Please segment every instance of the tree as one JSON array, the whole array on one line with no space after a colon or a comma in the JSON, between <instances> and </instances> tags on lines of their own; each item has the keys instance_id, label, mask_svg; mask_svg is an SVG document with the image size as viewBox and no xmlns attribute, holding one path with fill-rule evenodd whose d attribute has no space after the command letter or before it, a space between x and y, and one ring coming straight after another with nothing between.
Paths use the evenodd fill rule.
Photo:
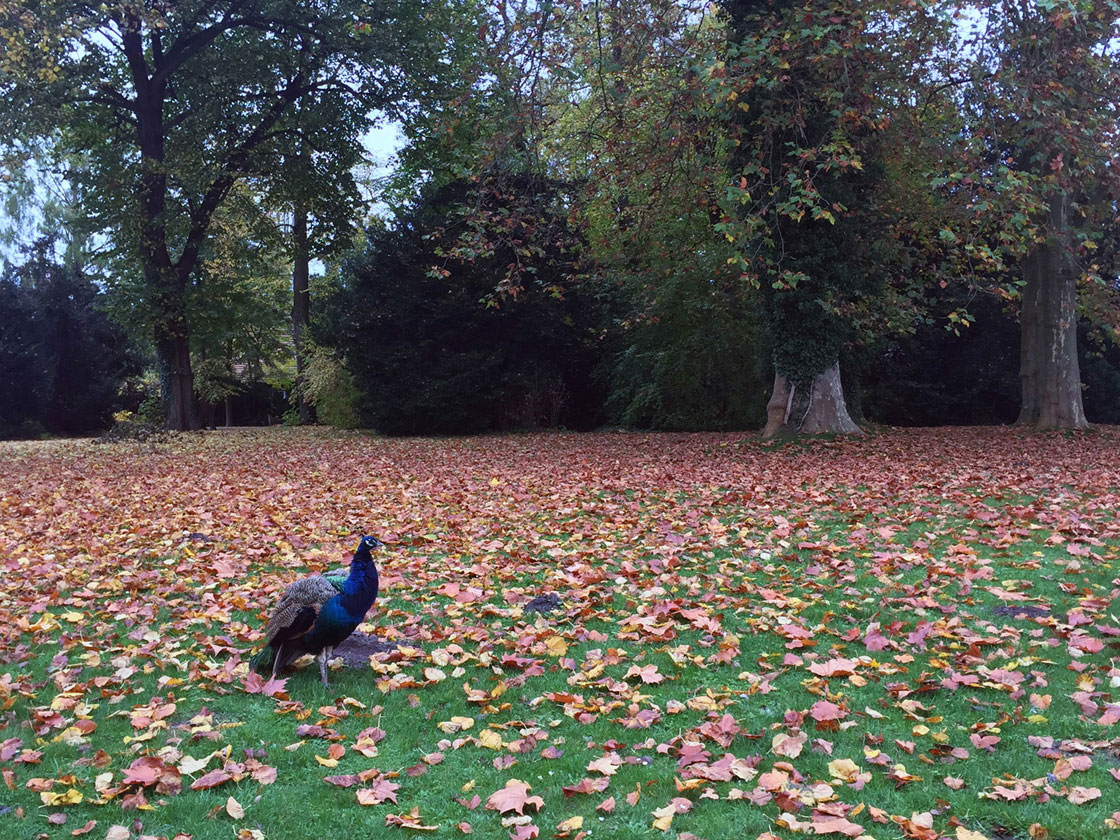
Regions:
<instances>
[{"instance_id":1,"label":"tree","mask_svg":"<svg viewBox=\"0 0 1120 840\"><path fill-rule=\"evenodd\" d=\"M39 325L33 303L11 274L7 272L0 279L0 437L9 437L30 430L41 419L46 398L45 387L47 376L46 364L39 342Z\"/></svg>"},{"instance_id":2,"label":"tree","mask_svg":"<svg viewBox=\"0 0 1120 840\"><path fill-rule=\"evenodd\" d=\"M1020 409L1018 422L1039 429L1086 427L1077 340L1079 303L1083 309L1110 310L1112 323L1118 321L1114 278L1120 267L1101 245L1115 227L1115 206L1120 194L1120 164L1116 115L1120 102L1120 55L1115 44L1120 31L1115 3L1104 0L992 0L972 5L976 33L965 45L973 82L962 100L964 124L958 148L963 165L940 182L966 202L991 233L1001 264L1018 270L1019 279L1006 285L1021 294Z\"/></svg>"},{"instance_id":3,"label":"tree","mask_svg":"<svg viewBox=\"0 0 1120 840\"><path fill-rule=\"evenodd\" d=\"M74 265L60 265L54 258L55 242L44 236L26 251L23 264L10 268L0 280L0 435L46 431L59 434L79 434L108 426L112 411L121 407L124 383L140 371L140 356L119 329L99 307L103 298L95 284Z\"/></svg>"},{"instance_id":4,"label":"tree","mask_svg":"<svg viewBox=\"0 0 1120 840\"><path fill-rule=\"evenodd\" d=\"M564 185L531 176L503 173L431 188L390 230L371 229L366 247L343 264L343 288L333 305L335 317L319 320L318 344L340 346L363 398L359 405L365 422L387 434L465 433L520 427L596 425L601 416L602 394L591 378L600 355L601 317L596 300L581 289L582 257L579 236L567 226ZM498 292L494 281L511 271L516 266L518 285ZM507 232L501 240L490 237L499 226Z\"/></svg>"},{"instance_id":5,"label":"tree","mask_svg":"<svg viewBox=\"0 0 1120 840\"><path fill-rule=\"evenodd\" d=\"M260 204L262 197L253 193L247 185L239 185L213 219L211 235L188 299L188 308L195 326L191 342L192 359L197 360L195 389L199 396L201 413L208 424L213 424L214 407L224 404L225 425L233 425L233 398L263 383L291 380L291 347L286 306L291 293L282 232L277 229L274 217Z\"/></svg>"},{"instance_id":6,"label":"tree","mask_svg":"<svg viewBox=\"0 0 1120 840\"><path fill-rule=\"evenodd\" d=\"M840 350L849 339L850 323L845 313L859 298L873 295L884 279L868 258L883 227L874 207L884 171L875 159L877 140L884 124L875 96L875 69L879 64L869 31L866 11L850 3L743 0L721 2L730 30L727 58L709 69L713 97L727 106L732 182L725 196L723 231L738 245L743 272L758 284L763 294L773 342L775 377L764 436L770 437L787 428L806 433L858 433L844 398L839 362Z\"/></svg>"},{"instance_id":7,"label":"tree","mask_svg":"<svg viewBox=\"0 0 1120 840\"><path fill-rule=\"evenodd\" d=\"M7 52L0 71L0 136L51 135L61 147L83 151L89 157L84 182L92 218L142 268L144 297L162 376L170 428L196 428L187 300L216 214L240 180L274 174L294 148L293 114L325 102L347 104L348 120L338 139L345 147L377 108L391 112L405 107L406 68L427 58L420 35L426 6L419 0L317 0L311 4L289 0L191 0L179 3L109 4L96 7L74 0L46 0L33 6L1 6L0 38L9 44L36 44Z\"/></svg>"},{"instance_id":8,"label":"tree","mask_svg":"<svg viewBox=\"0 0 1120 840\"><path fill-rule=\"evenodd\" d=\"M306 368L311 319L311 264L314 259L328 259L349 247L359 232L365 201L354 176L365 155L360 136L369 124L364 115L357 114L344 96L322 97L310 107L302 107L293 115L291 140L278 171L268 181L268 200L284 208L281 227L285 233L285 247L291 266L291 299L290 322L296 369L294 395L300 423L312 423L312 407L306 396Z\"/></svg>"},{"instance_id":9,"label":"tree","mask_svg":"<svg viewBox=\"0 0 1120 840\"><path fill-rule=\"evenodd\" d=\"M605 292L617 297L622 312L609 406L618 422L657 428L745 428L756 424L761 414L759 363L762 341L755 291L740 280L733 247L712 225L719 216L718 194L725 181L726 160L720 155L720 125L698 84L695 62L723 42L723 33L703 3L652 1L637 3L594 3L585 15L571 15L568 24L571 53L567 100L575 103L556 120L550 152L572 179L585 176L578 209Z\"/></svg>"}]
</instances>

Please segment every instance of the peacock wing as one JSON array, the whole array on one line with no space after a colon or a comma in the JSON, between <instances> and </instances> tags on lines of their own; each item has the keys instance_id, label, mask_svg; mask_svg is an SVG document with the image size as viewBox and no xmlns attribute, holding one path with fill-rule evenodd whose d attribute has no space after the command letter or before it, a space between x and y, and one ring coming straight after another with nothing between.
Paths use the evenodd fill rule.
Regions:
<instances>
[{"instance_id":1,"label":"peacock wing","mask_svg":"<svg viewBox=\"0 0 1120 840\"><path fill-rule=\"evenodd\" d=\"M327 579L318 574L295 581L288 587L269 620L266 632L267 641L270 642L283 631L290 630L286 635L290 637L307 631L310 627L323 604L339 594L338 589Z\"/></svg>"}]
</instances>

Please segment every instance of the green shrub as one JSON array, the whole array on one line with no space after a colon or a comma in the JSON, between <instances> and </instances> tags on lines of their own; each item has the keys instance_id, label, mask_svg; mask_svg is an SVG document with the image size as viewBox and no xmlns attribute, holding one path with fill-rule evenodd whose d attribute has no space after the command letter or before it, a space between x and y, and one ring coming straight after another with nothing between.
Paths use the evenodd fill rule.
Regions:
<instances>
[{"instance_id":1,"label":"green shrub","mask_svg":"<svg viewBox=\"0 0 1120 840\"><path fill-rule=\"evenodd\" d=\"M326 348L307 342L304 346L304 380L302 384L303 395L314 407L319 422L338 428L351 429L361 426L361 419L358 407L361 397L353 377L337 354Z\"/></svg>"}]
</instances>

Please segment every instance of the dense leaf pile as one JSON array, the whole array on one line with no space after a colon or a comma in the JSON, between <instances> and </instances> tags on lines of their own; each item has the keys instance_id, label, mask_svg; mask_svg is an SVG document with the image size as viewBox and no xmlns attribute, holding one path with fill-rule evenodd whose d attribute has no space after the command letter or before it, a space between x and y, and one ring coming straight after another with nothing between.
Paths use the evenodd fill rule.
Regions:
<instances>
[{"instance_id":1,"label":"dense leaf pile","mask_svg":"<svg viewBox=\"0 0 1120 840\"><path fill-rule=\"evenodd\" d=\"M1031 437L1012 429L891 431L866 439L771 446L729 435L566 434L445 440L381 439L280 430L180 438L156 450L81 442L3 445L0 469L0 831L6 837L255 837L338 836L355 824L487 837L674 837L1077 838L1115 832L1120 818L1120 627L1114 602L1120 590L1120 429L1071 436ZM271 599L296 576L339 566L367 530L393 544L381 560L383 595L362 629L381 639L365 668L336 670L329 695L310 671L272 682L248 673L246 662Z\"/></svg>"}]
</instances>

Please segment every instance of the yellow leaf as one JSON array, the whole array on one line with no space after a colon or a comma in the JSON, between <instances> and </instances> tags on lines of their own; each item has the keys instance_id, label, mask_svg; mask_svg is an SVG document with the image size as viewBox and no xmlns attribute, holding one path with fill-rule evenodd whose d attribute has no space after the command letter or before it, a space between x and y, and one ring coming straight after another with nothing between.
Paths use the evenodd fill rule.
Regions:
<instances>
[{"instance_id":1,"label":"yellow leaf","mask_svg":"<svg viewBox=\"0 0 1120 840\"><path fill-rule=\"evenodd\" d=\"M828 770L831 778L849 782L855 781L859 774L859 767L851 759L841 758L832 761L828 763Z\"/></svg>"},{"instance_id":2,"label":"yellow leaf","mask_svg":"<svg viewBox=\"0 0 1120 840\"><path fill-rule=\"evenodd\" d=\"M503 745L502 737L496 732L487 728L481 732L479 736L480 745L485 748L496 750L500 750Z\"/></svg>"},{"instance_id":3,"label":"yellow leaf","mask_svg":"<svg viewBox=\"0 0 1120 840\"><path fill-rule=\"evenodd\" d=\"M338 760L333 758L325 758L315 754L316 761L325 767L332 768L336 767L338 764Z\"/></svg>"},{"instance_id":4,"label":"yellow leaf","mask_svg":"<svg viewBox=\"0 0 1120 840\"><path fill-rule=\"evenodd\" d=\"M65 805L76 805L81 803L84 798L82 793L73 787L64 792L58 793L47 791L40 792L40 796L43 804L49 807L55 807Z\"/></svg>"},{"instance_id":5,"label":"yellow leaf","mask_svg":"<svg viewBox=\"0 0 1120 840\"><path fill-rule=\"evenodd\" d=\"M652 827L662 831L668 831L676 812L675 806L670 803L652 812L654 819L652 823Z\"/></svg>"},{"instance_id":6,"label":"yellow leaf","mask_svg":"<svg viewBox=\"0 0 1120 840\"><path fill-rule=\"evenodd\" d=\"M974 831L961 826L957 826L956 831L956 840L991 840L988 836L980 832Z\"/></svg>"},{"instance_id":7,"label":"yellow leaf","mask_svg":"<svg viewBox=\"0 0 1120 840\"><path fill-rule=\"evenodd\" d=\"M549 638L544 642L550 656L557 657L565 655L568 649L568 644L561 636L555 635Z\"/></svg>"},{"instance_id":8,"label":"yellow leaf","mask_svg":"<svg viewBox=\"0 0 1120 840\"><path fill-rule=\"evenodd\" d=\"M575 831L581 829L583 824L583 817L578 815L562 821L558 824L556 828L557 831Z\"/></svg>"}]
</instances>

